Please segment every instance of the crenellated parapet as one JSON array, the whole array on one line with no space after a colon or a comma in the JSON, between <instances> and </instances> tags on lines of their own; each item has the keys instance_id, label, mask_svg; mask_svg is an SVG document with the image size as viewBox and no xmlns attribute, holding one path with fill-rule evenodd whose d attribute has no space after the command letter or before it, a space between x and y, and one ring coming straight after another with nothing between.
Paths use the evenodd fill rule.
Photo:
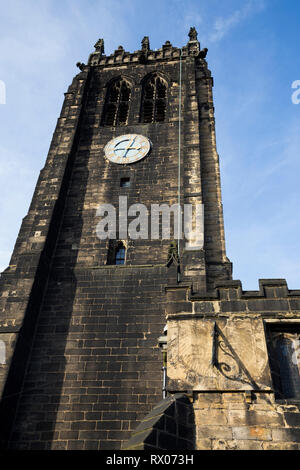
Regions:
<instances>
[{"instance_id":1,"label":"crenellated parapet","mask_svg":"<svg viewBox=\"0 0 300 470\"><path fill-rule=\"evenodd\" d=\"M300 290L290 290L285 279L259 279L259 290L243 290L241 280L227 280L215 282L215 289L206 293L197 293L192 291L191 285L166 287L166 292L168 301L167 314L170 315L182 313L187 314L187 313L219 316L225 314L233 314L237 313L249 315L259 313L259 315L269 317L273 315L286 317L287 313L294 314L300 317Z\"/></svg>"},{"instance_id":2,"label":"crenellated parapet","mask_svg":"<svg viewBox=\"0 0 300 470\"><path fill-rule=\"evenodd\" d=\"M167 342L165 346L167 353L167 389L169 393L186 393L191 397L195 418L196 449L299 449L299 422L300 416L299 397L300 381L299 377L300 361L300 290L290 290L285 279L260 279L258 290L248 291L243 289L240 281L219 281L215 283L215 289L206 294L192 292L191 285L166 287L167 305Z\"/></svg>"},{"instance_id":3,"label":"crenellated parapet","mask_svg":"<svg viewBox=\"0 0 300 470\"><path fill-rule=\"evenodd\" d=\"M180 286L167 286L166 291L167 300L166 311L168 330L168 390L184 391L191 390L214 391L227 391L232 390L241 391L250 390L263 391L272 395L285 398L286 390L280 391L279 386L273 379L272 358L285 348L290 352L290 359L285 368L290 368L291 383L298 381L297 370L293 371L293 367L299 367L300 339L300 290L289 290L285 279L260 279L258 291L243 291L241 281L216 281L214 291L203 294L193 293L190 285ZM282 341L283 345L274 352L275 341ZM298 398L299 391L290 391Z\"/></svg>"},{"instance_id":4,"label":"crenellated parapet","mask_svg":"<svg viewBox=\"0 0 300 470\"><path fill-rule=\"evenodd\" d=\"M186 45L181 48L174 47L169 40L165 42L160 49L154 50L150 49L150 43L148 35L144 37L141 44L141 49L132 53L125 51L123 47L119 46L114 52L113 54L106 56L104 53L104 43L103 39L99 39L95 45L95 51L89 56L88 63L89 66L103 66L136 63L150 63L153 61L174 59L178 60L181 55L182 58L193 57L203 59L206 57L207 52L207 48L200 50L200 43L197 38L197 31L192 27L189 33L189 40Z\"/></svg>"}]
</instances>

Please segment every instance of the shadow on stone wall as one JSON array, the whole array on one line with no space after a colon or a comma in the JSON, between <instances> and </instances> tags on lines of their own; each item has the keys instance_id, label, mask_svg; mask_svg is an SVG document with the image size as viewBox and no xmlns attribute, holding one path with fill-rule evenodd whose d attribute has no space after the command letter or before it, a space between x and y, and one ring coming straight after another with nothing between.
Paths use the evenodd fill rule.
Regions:
<instances>
[{"instance_id":1,"label":"shadow on stone wall","mask_svg":"<svg viewBox=\"0 0 300 470\"><path fill-rule=\"evenodd\" d=\"M181 449L190 450L195 449L195 424L193 407L187 395L183 394L175 394L167 397L157 404L149 414L148 413L137 428L133 433L131 439L125 443L122 448L124 450L176 450Z\"/></svg>"},{"instance_id":2,"label":"shadow on stone wall","mask_svg":"<svg viewBox=\"0 0 300 470\"><path fill-rule=\"evenodd\" d=\"M72 314L77 282L74 272L77 260L78 250L73 250L71 259L67 259L64 269L59 269L64 273L58 275L55 269L55 257L61 232L64 233L64 214L72 181L72 176L76 163L77 151L82 123L84 119L83 113L81 113L70 154L62 178L60 192L54 206L44 247L39 259L34 280L21 330L18 336L0 407L0 449L29 449L32 441L37 441L35 449L50 449L56 421L56 416L64 380L65 368L64 350ZM81 235L84 192L82 192L81 199L77 209L76 228L73 243L78 246ZM55 331L52 326L51 335L44 330L50 326L44 320L54 315L61 315L61 322L55 325ZM50 418L45 422L39 422L37 416L42 415L45 420L45 413L41 406L51 400L52 407L49 413ZM88 179L87 158L82 167L81 176L84 189ZM64 300L64 315L54 310L60 305L61 296ZM40 442L40 432L46 433L43 442ZM53 306L54 312L49 310L48 302ZM57 286L58 279L62 285L58 290ZM33 200L39 197L35 190ZM52 380L48 380L50 376L55 376ZM52 356L56 358L55 363Z\"/></svg>"}]
</instances>

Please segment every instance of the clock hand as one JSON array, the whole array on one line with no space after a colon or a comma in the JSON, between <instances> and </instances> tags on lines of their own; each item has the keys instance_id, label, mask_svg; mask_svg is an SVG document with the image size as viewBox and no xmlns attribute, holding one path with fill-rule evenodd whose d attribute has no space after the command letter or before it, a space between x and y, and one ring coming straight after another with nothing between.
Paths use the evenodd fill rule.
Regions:
<instances>
[{"instance_id":1,"label":"clock hand","mask_svg":"<svg viewBox=\"0 0 300 470\"><path fill-rule=\"evenodd\" d=\"M140 147L130 147L129 151L130 150L139 150L142 148ZM125 150L129 149L127 148L117 148L116 151Z\"/></svg>"},{"instance_id":2,"label":"clock hand","mask_svg":"<svg viewBox=\"0 0 300 470\"><path fill-rule=\"evenodd\" d=\"M124 159L126 157L128 152L131 147L131 146L134 142L136 138L135 136L130 142L127 147L125 154L123 155Z\"/></svg>"}]
</instances>

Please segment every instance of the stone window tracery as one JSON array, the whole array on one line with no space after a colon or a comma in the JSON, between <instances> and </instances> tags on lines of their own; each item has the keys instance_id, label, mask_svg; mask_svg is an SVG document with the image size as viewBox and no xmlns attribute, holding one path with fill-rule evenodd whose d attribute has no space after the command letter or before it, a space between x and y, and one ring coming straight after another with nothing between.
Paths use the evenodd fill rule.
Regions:
<instances>
[{"instance_id":1,"label":"stone window tracery","mask_svg":"<svg viewBox=\"0 0 300 470\"><path fill-rule=\"evenodd\" d=\"M114 81L109 87L107 92L102 123L106 126L122 126L127 125L129 110L129 106L131 94L131 86L125 79L121 79L121 78Z\"/></svg>"},{"instance_id":2,"label":"stone window tracery","mask_svg":"<svg viewBox=\"0 0 300 470\"><path fill-rule=\"evenodd\" d=\"M165 120L166 109L167 91L167 85L165 81L161 77L156 74L152 74L144 84L143 89L142 99L141 114L141 122L145 123L162 122Z\"/></svg>"}]
</instances>

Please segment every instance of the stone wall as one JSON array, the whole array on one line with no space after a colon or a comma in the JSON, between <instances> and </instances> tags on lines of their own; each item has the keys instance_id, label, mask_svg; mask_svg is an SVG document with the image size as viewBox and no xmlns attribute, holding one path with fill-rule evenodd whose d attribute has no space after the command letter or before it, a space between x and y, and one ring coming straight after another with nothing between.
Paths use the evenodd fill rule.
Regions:
<instances>
[{"instance_id":1,"label":"stone wall","mask_svg":"<svg viewBox=\"0 0 300 470\"><path fill-rule=\"evenodd\" d=\"M56 243L70 177L74 161L74 156L78 141L78 129L81 125L83 104L86 97L86 90L89 84L89 78L87 73L81 72L73 81L66 94L61 113L53 137L45 166L41 171L28 213L23 220L8 268L2 274L0 280L0 339L5 345L5 360L0 366L0 389L2 397L0 408L0 419L2 424L0 432L0 445L5 445L10 435L15 413L27 367L40 306L47 283L54 248Z\"/></svg>"},{"instance_id":2,"label":"stone wall","mask_svg":"<svg viewBox=\"0 0 300 470\"><path fill-rule=\"evenodd\" d=\"M0 319L0 333L6 352L6 361L0 365L2 445L17 449L117 449L144 416L161 397L162 380L161 371L162 358L157 342L165 324L165 286L176 281L176 269L172 263L167 265L171 240L126 240L126 266L108 266L109 240L99 240L96 233L97 221L96 210L100 204L109 203L118 208L119 195L128 196L128 206L134 203L172 205L178 201L179 67L182 61L182 144L180 165L181 204L207 202L206 216L210 232L204 240L208 247L209 261L203 251L187 253L182 245L181 277L203 293L210 282L206 275L207 263L215 263L216 271L211 278L229 279L231 274L224 251L218 163L213 134L212 80L198 41L193 38L181 50L166 42L160 51L142 50L129 55L121 47L110 56L104 56L102 47L97 46L87 65L78 64L81 71L74 79L66 94L45 165L41 172L28 214L24 218L9 266L1 276ZM132 165L114 165L104 157L104 146L115 136L130 133L144 134L152 141L151 154ZM143 78L155 71L168 83L166 121L147 124L140 122L140 108ZM103 126L102 116L107 88L112 79L125 76L132 89L127 126L117 127ZM130 178L130 188L120 188L120 178ZM198 110L209 102L209 113ZM202 187L202 173L209 182ZM218 188L214 196L211 191L217 184Z\"/></svg>"},{"instance_id":3,"label":"stone wall","mask_svg":"<svg viewBox=\"0 0 300 470\"><path fill-rule=\"evenodd\" d=\"M198 450L300 450L300 403L279 403L274 401L274 395L269 393L255 392L244 393L240 392L227 392L222 391L209 393L195 392L193 405L195 414L196 444Z\"/></svg>"},{"instance_id":4,"label":"stone wall","mask_svg":"<svg viewBox=\"0 0 300 470\"><path fill-rule=\"evenodd\" d=\"M123 450L190 450L195 448L195 433L194 412L188 396L181 394L175 394L166 398L157 404L149 414L145 416L140 424L134 431L129 441L123 444Z\"/></svg>"},{"instance_id":5,"label":"stone wall","mask_svg":"<svg viewBox=\"0 0 300 470\"><path fill-rule=\"evenodd\" d=\"M193 395L195 419L197 449L300 449L300 415L299 394L294 398L281 398L276 395L270 365L267 332L270 327L280 329L300 331L300 290L288 290L285 280L273 280L260 280L260 291L243 291L240 281L229 281L217 284L215 292L204 297L192 293L188 287L168 287L167 321L168 327L168 389L171 393L184 391ZM294 358L299 370L299 355L296 350Z\"/></svg>"},{"instance_id":6,"label":"stone wall","mask_svg":"<svg viewBox=\"0 0 300 470\"><path fill-rule=\"evenodd\" d=\"M145 414L160 400L162 392L161 353L156 342L163 329L165 319L158 307L163 300L163 290L156 288L166 271L166 267L119 267L113 266L92 270L75 270L64 276L53 271L36 326L30 360L19 401L9 448L20 449L118 449ZM132 302L132 291L141 296L140 302Z\"/></svg>"},{"instance_id":7,"label":"stone wall","mask_svg":"<svg viewBox=\"0 0 300 470\"><path fill-rule=\"evenodd\" d=\"M212 92L213 81L195 32L191 30L189 43L180 50L167 41L159 51L151 51L148 41L143 40L142 49L131 54L120 47L110 56L104 56L103 42L98 41L87 65L78 64L81 71L74 79L66 94L61 114L56 127L45 166L41 171L29 211L23 221L11 260L0 281L0 338L1 344L0 381L1 446L16 449L117 449L137 430L132 449L151 423L151 444L155 448L170 448L180 441L188 448L196 435L196 448L297 448L299 440L299 407L290 400L280 404L275 392L266 336L271 327L300 329L300 291L289 290L284 280L262 280L259 291L243 291L240 281L231 281L231 262L226 258L218 155L216 150L214 112ZM100 204L110 203L118 208L119 196L127 196L127 204L141 203L145 205L181 203L204 204L204 247L193 252L180 242L180 267L168 259L172 239L126 239L126 266L109 266L109 240L99 240L96 231L98 220L96 211ZM130 165L116 165L104 158L104 147L113 137L130 133L143 134L150 139L153 148L147 157ZM143 80L155 71L167 82L167 105L165 121L146 124L139 121ZM102 116L107 90L113 79L124 77L131 87L127 126L103 126ZM162 356L157 342L168 322L168 399L151 412L153 406L161 400L162 378ZM174 394L185 392L193 402L195 422L183 423L187 415ZM180 68L182 79L181 123L179 127ZM120 178L130 178L130 187L121 187ZM179 130L181 126L182 143L179 161ZM170 419L169 412L173 405L177 411ZM180 169L180 195L177 188Z\"/></svg>"}]
</instances>

